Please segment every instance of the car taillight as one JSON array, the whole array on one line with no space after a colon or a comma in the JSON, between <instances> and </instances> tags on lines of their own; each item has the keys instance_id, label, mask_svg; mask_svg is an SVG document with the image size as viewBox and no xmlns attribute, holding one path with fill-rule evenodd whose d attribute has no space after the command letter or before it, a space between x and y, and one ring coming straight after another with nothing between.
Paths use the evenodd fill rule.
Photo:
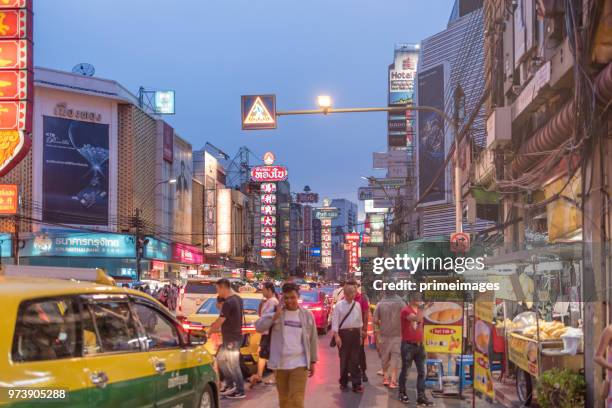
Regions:
<instances>
[{"instance_id":1,"label":"car taillight","mask_svg":"<svg viewBox=\"0 0 612 408\"><path fill-rule=\"evenodd\" d=\"M244 332L248 333L255 332L255 326L252 324L246 324L248 325L243 325L242 328L243 334Z\"/></svg>"}]
</instances>

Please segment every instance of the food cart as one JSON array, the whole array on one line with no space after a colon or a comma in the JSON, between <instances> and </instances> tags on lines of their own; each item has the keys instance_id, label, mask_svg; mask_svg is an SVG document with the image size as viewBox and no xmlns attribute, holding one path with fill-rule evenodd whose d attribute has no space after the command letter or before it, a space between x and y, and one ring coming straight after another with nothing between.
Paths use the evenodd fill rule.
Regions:
<instances>
[{"instance_id":1,"label":"food cart","mask_svg":"<svg viewBox=\"0 0 612 408\"><path fill-rule=\"evenodd\" d=\"M584 361L582 346L575 350L569 350L564 342L563 338L571 333L581 332L580 327L582 316L578 286L581 263L575 245L564 245L519 252L514 259L500 257L500 263L504 262L503 267L497 267L497 276L489 276L489 280L498 282L503 289L496 294L496 300L502 300L501 319L496 325L496 334L505 337L506 358L515 367L512 372L507 367L506 374L516 375L516 395L524 406L530 406L537 382L543 373L554 368L567 368L577 372L583 367ZM492 266L491 271L496 272Z\"/></svg>"}]
</instances>

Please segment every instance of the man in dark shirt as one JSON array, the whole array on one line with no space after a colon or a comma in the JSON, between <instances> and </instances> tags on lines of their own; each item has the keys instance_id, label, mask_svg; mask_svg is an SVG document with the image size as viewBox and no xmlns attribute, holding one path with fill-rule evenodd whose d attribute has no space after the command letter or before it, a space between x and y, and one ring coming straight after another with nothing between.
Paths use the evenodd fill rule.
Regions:
<instances>
[{"instance_id":1,"label":"man in dark shirt","mask_svg":"<svg viewBox=\"0 0 612 408\"><path fill-rule=\"evenodd\" d=\"M217 362L226 386L222 388L221 395L233 399L245 398L244 387L244 381L240 367L240 347L242 343L243 305L242 299L231 289L230 281L226 279L221 279L216 282L217 293L219 297L224 299L219 316L211 326L208 333L212 333L221 331L222 337L222 344L217 353Z\"/></svg>"}]
</instances>

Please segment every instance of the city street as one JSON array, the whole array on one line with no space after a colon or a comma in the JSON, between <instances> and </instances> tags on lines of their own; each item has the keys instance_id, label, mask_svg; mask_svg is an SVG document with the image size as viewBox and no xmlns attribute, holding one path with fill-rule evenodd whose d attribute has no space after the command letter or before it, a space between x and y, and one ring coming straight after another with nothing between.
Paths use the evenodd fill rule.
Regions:
<instances>
[{"instance_id":1,"label":"city street","mask_svg":"<svg viewBox=\"0 0 612 408\"><path fill-rule=\"evenodd\" d=\"M408 386L408 392L412 403L405 405L397 400L397 390L390 390L382 385L382 377L375 374L380 368L380 361L374 349L366 349L367 357L369 383L364 384L365 390L363 394L356 394L352 392L341 392L338 385L339 363L336 349L328 347L330 336L319 335L319 358L315 375L308 380L305 403L305 408L324 408L328 407L357 408L384 407L388 408L415 407L416 395L416 369L412 368L409 373ZM221 399L221 408L252 408L256 403L259 408L278 406L278 400L275 386L261 384L247 391L247 397L242 400L235 400ZM453 398L431 398L435 403L434 407L460 408L464 407L493 408L502 406L497 404L491 404L478 398L473 406L470 392L464 401Z\"/></svg>"}]
</instances>

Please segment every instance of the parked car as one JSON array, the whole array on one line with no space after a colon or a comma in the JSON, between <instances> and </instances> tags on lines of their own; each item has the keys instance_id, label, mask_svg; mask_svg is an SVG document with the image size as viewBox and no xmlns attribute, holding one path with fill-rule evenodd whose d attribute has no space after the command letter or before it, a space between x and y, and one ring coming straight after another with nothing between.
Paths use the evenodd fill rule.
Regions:
<instances>
[{"instance_id":1,"label":"parked car","mask_svg":"<svg viewBox=\"0 0 612 408\"><path fill-rule=\"evenodd\" d=\"M300 303L305 309L310 310L313 314L318 331L322 334L326 334L329 326L328 322L330 313L330 306L331 304L327 296L323 291L307 290L303 291L300 291Z\"/></svg>"}]
</instances>

